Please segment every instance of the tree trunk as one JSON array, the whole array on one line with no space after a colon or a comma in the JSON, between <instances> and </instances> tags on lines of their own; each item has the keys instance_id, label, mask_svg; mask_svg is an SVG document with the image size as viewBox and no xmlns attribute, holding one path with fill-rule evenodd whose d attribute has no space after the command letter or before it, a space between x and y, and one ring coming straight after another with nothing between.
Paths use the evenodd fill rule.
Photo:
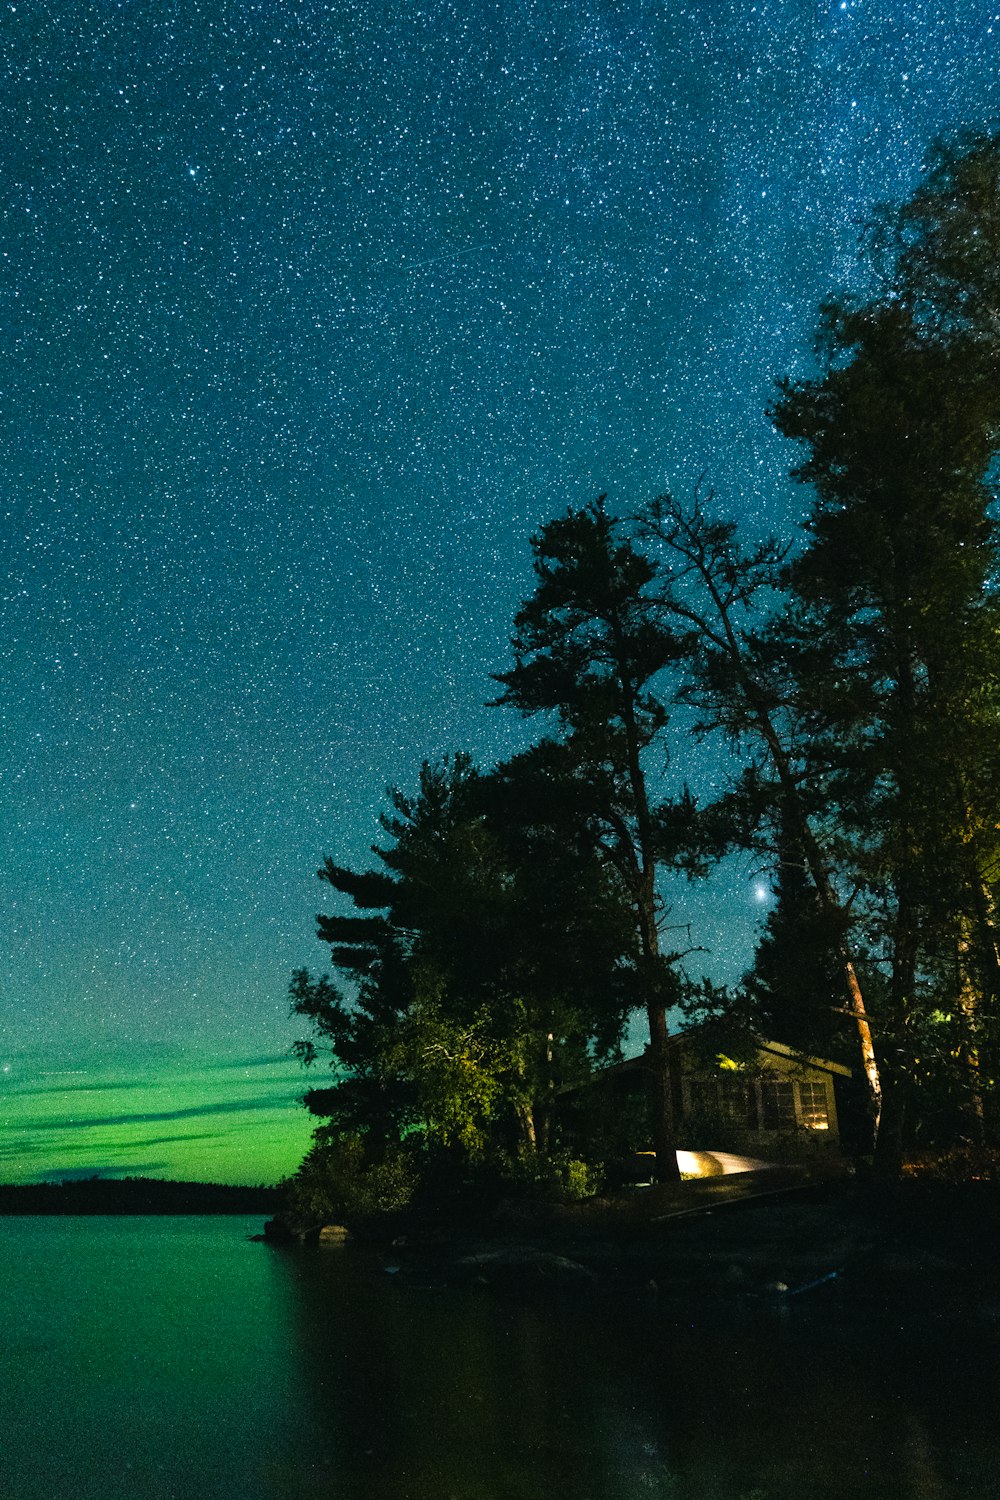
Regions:
<instances>
[{"instance_id":1,"label":"tree trunk","mask_svg":"<svg viewBox=\"0 0 1000 1500\"><path fill-rule=\"evenodd\" d=\"M892 935L893 952L888 1014L881 1030L882 1054L880 1072L884 1084L887 1077L891 1080L891 1087L883 1102L883 1120L876 1143L874 1161L875 1173L883 1178L898 1177L902 1169L905 1116L905 1072L911 1063L911 1045L908 1041L909 1025L915 1010L914 999L917 980L919 905L914 894L913 872L904 868L897 877L895 885L896 911Z\"/></svg>"},{"instance_id":2,"label":"tree trunk","mask_svg":"<svg viewBox=\"0 0 1000 1500\"><path fill-rule=\"evenodd\" d=\"M555 1096L555 1081L553 1075L554 1053L554 1033L550 1031L546 1037L546 1077L545 1094L537 1114L537 1139L539 1152L544 1156L548 1155L551 1147L553 1104Z\"/></svg>"},{"instance_id":3,"label":"tree trunk","mask_svg":"<svg viewBox=\"0 0 1000 1500\"><path fill-rule=\"evenodd\" d=\"M975 980L975 967L970 919L964 918L959 921L959 931L956 943L956 992L958 1009L962 1019L962 1032L959 1048L959 1060L963 1066L967 1083L970 1121L973 1141L979 1151L985 1146L987 1135L985 1097L983 1082L981 1051L980 997Z\"/></svg>"},{"instance_id":4,"label":"tree trunk","mask_svg":"<svg viewBox=\"0 0 1000 1500\"><path fill-rule=\"evenodd\" d=\"M655 906L655 868L650 862L644 871L638 896L638 922L647 987L646 1006L650 1037L649 1063L651 1072L649 1101L650 1123L656 1160L656 1177L659 1182L680 1181L680 1173L677 1161L674 1113L669 1069L666 1003L662 996L662 966Z\"/></svg>"},{"instance_id":5,"label":"tree trunk","mask_svg":"<svg viewBox=\"0 0 1000 1500\"><path fill-rule=\"evenodd\" d=\"M668 1058L668 1036L665 1005L661 1002L650 1001L646 1006L650 1034L649 1109L651 1130L656 1163L656 1177L659 1182L680 1181L680 1172L677 1160Z\"/></svg>"},{"instance_id":6,"label":"tree trunk","mask_svg":"<svg viewBox=\"0 0 1000 1500\"><path fill-rule=\"evenodd\" d=\"M977 868L973 875L973 894L985 961L992 978L991 988L995 998L1000 999L1000 922L997 915L996 904L992 891Z\"/></svg>"},{"instance_id":7,"label":"tree trunk","mask_svg":"<svg viewBox=\"0 0 1000 1500\"><path fill-rule=\"evenodd\" d=\"M900 1080L892 1069L883 1060L880 1070L882 1093L881 1123L877 1138L873 1161L873 1169L876 1176L887 1181L899 1178L902 1168L904 1132L906 1111L905 1100Z\"/></svg>"},{"instance_id":8,"label":"tree trunk","mask_svg":"<svg viewBox=\"0 0 1000 1500\"><path fill-rule=\"evenodd\" d=\"M650 1035L650 1115L658 1182L679 1181L667 1047L666 1005L661 998L662 963L656 914L657 857L645 777L641 762L640 741L636 719L637 689L630 676L629 655L620 621L613 611L609 618L617 658L616 667L621 695L621 715L625 733L627 774L631 788L636 825L637 887L635 894L640 941L647 982L652 993L647 993L646 1004Z\"/></svg>"},{"instance_id":9,"label":"tree trunk","mask_svg":"<svg viewBox=\"0 0 1000 1500\"><path fill-rule=\"evenodd\" d=\"M873 1150L877 1148L883 1107L883 1094L880 1070L875 1051L872 1033L861 989L852 959L846 945L842 943L840 953L848 994L848 1007L856 1025L866 1081Z\"/></svg>"},{"instance_id":10,"label":"tree trunk","mask_svg":"<svg viewBox=\"0 0 1000 1500\"><path fill-rule=\"evenodd\" d=\"M965 842L965 868L968 896L968 915L960 920L956 946L958 1003L963 1019L962 1057L969 1069L973 1128L979 1147L996 1144L996 1114L991 1091L982 1081L996 1076L997 1047L993 1039L993 1020L1000 1005L1000 928L994 895L984 869L990 865L977 850L976 823L959 768L952 768Z\"/></svg>"},{"instance_id":11,"label":"tree trunk","mask_svg":"<svg viewBox=\"0 0 1000 1500\"><path fill-rule=\"evenodd\" d=\"M538 1146L533 1106L529 1101L522 1101L518 1106L518 1114L520 1119L525 1145L532 1154L536 1154Z\"/></svg>"}]
</instances>

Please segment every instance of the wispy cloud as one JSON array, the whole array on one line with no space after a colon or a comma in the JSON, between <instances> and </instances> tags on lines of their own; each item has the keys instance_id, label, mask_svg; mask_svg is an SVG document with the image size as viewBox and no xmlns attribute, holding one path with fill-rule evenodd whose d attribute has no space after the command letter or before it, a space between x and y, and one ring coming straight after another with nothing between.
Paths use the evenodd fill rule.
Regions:
<instances>
[{"instance_id":1,"label":"wispy cloud","mask_svg":"<svg viewBox=\"0 0 1000 1500\"><path fill-rule=\"evenodd\" d=\"M290 1094L217 1101L202 1105L172 1110L62 1119L30 1119L25 1122L28 1129L39 1131L52 1129L67 1130L93 1129L154 1123L162 1121L188 1119L221 1114L234 1114L274 1109L297 1101L298 1095Z\"/></svg>"},{"instance_id":2,"label":"wispy cloud","mask_svg":"<svg viewBox=\"0 0 1000 1500\"><path fill-rule=\"evenodd\" d=\"M154 1161L133 1163L126 1168L113 1165L96 1165L80 1167L54 1168L51 1174L52 1180L71 1181L87 1180L92 1177L111 1178L118 1178L126 1176L160 1176L167 1165L167 1161Z\"/></svg>"}]
</instances>

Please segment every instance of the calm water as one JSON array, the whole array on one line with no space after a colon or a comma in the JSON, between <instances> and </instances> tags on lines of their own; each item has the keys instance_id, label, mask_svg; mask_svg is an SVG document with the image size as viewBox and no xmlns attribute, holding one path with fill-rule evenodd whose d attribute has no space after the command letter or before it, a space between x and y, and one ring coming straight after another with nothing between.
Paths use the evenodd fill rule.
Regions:
<instances>
[{"instance_id":1,"label":"calm water","mask_svg":"<svg viewBox=\"0 0 1000 1500\"><path fill-rule=\"evenodd\" d=\"M643 1500L983 1500L1000 1495L1000 1350L998 1337L934 1325L880 1328L870 1350L834 1300L779 1309L672 1311L643 1305L519 1307L474 1294L413 1289L337 1250L287 1253L244 1240L262 1221L225 1218L0 1219L0 1497L12 1500L199 1500L305 1500Z\"/></svg>"}]
</instances>

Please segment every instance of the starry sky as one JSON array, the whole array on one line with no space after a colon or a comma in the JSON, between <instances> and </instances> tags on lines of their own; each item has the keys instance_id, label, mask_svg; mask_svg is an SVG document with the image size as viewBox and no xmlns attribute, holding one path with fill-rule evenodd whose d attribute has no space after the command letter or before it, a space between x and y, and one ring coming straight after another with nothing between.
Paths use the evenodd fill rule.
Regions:
<instances>
[{"instance_id":1,"label":"starry sky","mask_svg":"<svg viewBox=\"0 0 1000 1500\"><path fill-rule=\"evenodd\" d=\"M512 611L530 589L529 532L558 510L606 491L623 512L668 486L687 493L700 473L748 527L792 533L808 499L786 480L792 455L764 416L776 376L806 371L817 302L830 291L858 285L858 230L876 203L908 193L935 134L1000 119L998 0L441 0L431 5L356 0L8 0L0 12L0 839L0 1176L12 1181L93 1170L267 1182L294 1168L308 1135L285 992L291 970L325 962L314 935L319 860L364 861L388 783L412 786L420 760L467 747L486 765L525 742L518 717L484 705L506 660ZM737 870L675 901L718 978L741 972L761 908L752 871ZM697 784L713 771L678 733L673 766Z\"/></svg>"}]
</instances>

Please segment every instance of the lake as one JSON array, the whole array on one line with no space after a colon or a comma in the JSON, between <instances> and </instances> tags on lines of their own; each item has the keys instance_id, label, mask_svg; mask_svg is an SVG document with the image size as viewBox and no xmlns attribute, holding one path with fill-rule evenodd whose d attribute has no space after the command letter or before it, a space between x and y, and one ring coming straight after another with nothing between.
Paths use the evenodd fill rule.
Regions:
<instances>
[{"instance_id":1,"label":"lake","mask_svg":"<svg viewBox=\"0 0 1000 1500\"><path fill-rule=\"evenodd\" d=\"M999 1495L1000 1338L991 1330L957 1330L938 1323L870 1323L846 1315L835 1290L779 1305L670 1307L637 1298L522 1306L481 1294L407 1286L355 1252L322 1248L288 1251L247 1241L262 1219L129 1217L0 1219L0 1495L5 1500L319 1500L660 1500L984 1500Z\"/></svg>"}]
</instances>

